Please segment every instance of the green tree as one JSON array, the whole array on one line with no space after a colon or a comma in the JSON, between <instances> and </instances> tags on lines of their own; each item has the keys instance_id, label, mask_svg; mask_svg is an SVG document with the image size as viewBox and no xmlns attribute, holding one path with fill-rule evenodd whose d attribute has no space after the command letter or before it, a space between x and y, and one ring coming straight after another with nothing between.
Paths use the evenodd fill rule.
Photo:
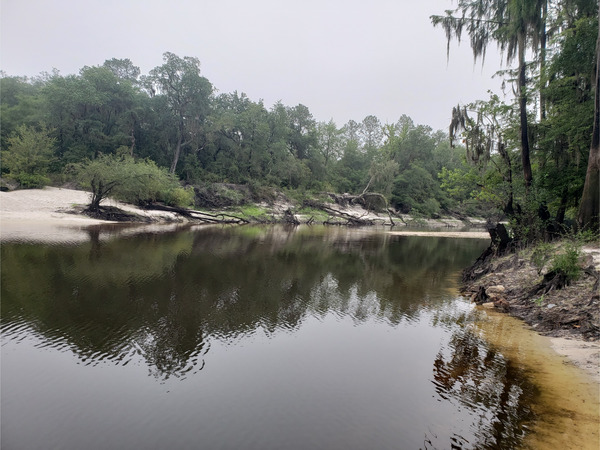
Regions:
<instances>
[{"instance_id":1,"label":"green tree","mask_svg":"<svg viewBox=\"0 0 600 450\"><path fill-rule=\"evenodd\" d=\"M22 187L29 188L34 188L41 187L49 183L50 179L46 176L53 158L55 143L55 139L50 136L51 132L47 128L37 129L24 125L20 125L16 130L7 140L7 150L1 151L2 161L2 169L8 171L8 176L18 182Z\"/></svg>"},{"instance_id":2,"label":"green tree","mask_svg":"<svg viewBox=\"0 0 600 450\"><path fill-rule=\"evenodd\" d=\"M571 27L556 36L552 57L547 68L548 81L545 91L547 110L546 118L539 123L539 150L537 154L537 163L540 174L538 184L543 193L543 199L554 212L557 223L563 223L567 211L577 207L581 198L585 177L584 161L590 149L590 139L593 129L594 101L594 66L598 28L597 20L593 18L582 18L573 22Z\"/></svg>"},{"instance_id":3,"label":"green tree","mask_svg":"<svg viewBox=\"0 0 600 450\"><path fill-rule=\"evenodd\" d=\"M377 117L373 115L369 115L364 118L360 125L359 134L362 140L363 148L367 153L373 152L381 147L383 138L382 124Z\"/></svg>"},{"instance_id":4,"label":"green tree","mask_svg":"<svg viewBox=\"0 0 600 450\"><path fill-rule=\"evenodd\" d=\"M398 209L405 213L416 212L429 216L438 214L440 207L440 202L436 199L440 197L440 191L439 182L425 169L417 164L412 164L395 179L392 191L392 204Z\"/></svg>"},{"instance_id":5,"label":"green tree","mask_svg":"<svg viewBox=\"0 0 600 450\"><path fill-rule=\"evenodd\" d=\"M113 58L109 60L107 60L103 63L103 67L108 69L120 80L124 80L128 81L133 84L136 84L139 80L140 73L140 68L136 66L132 63L130 59L121 59Z\"/></svg>"},{"instance_id":6,"label":"green tree","mask_svg":"<svg viewBox=\"0 0 600 450\"><path fill-rule=\"evenodd\" d=\"M318 147L324 159L324 164L327 168L330 162L331 161L336 161L341 155L341 143L342 145L341 132L332 118L329 122L321 122L317 124L318 142Z\"/></svg>"},{"instance_id":7,"label":"green tree","mask_svg":"<svg viewBox=\"0 0 600 450\"><path fill-rule=\"evenodd\" d=\"M80 69L79 75L71 75L64 77L55 72L45 84L42 93L45 103L46 120L50 126L56 130L58 155L64 163L81 161L86 158L93 158L102 153L106 154L123 145L129 146L133 149L133 129L134 124L132 115L138 98L138 93L131 83L119 79L109 68L93 66Z\"/></svg>"},{"instance_id":8,"label":"green tree","mask_svg":"<svg viewBox=\"0 0 600 450\"><path fill-rule=\"evenodd\" d=\"M1 119L0 136L0 147L6 150L8 137L21 125L36 126L43 118L43 106L40 94L40 91L43 85L43 81L39 79L30 79L26 77L10 77L0 72L0 115Z\"/></svg>"},{"instance_id":9,"label":"green tree","mask_svg":"<svg viewBox=\"0 0 600 450\"><path fill-rule=\"evenodd\" d=\"M202 132L202 126L210 108L210 100L213 90L212 84L204 77L200 75L200 63L198 59L193 57L181 57L167 51L163 56L164 64L151 70L149 76L143 80L151 96L157 95L162 96L166 99L166 105L170 112L176 125L176 136L170 168L171 173L175 172L183 148L190 144Z\"/></svg>"},{"instance_id":10,"label":"green tree","mask_svg":"<svg viewBox=\"0 0 600 450\"><path fill-rule=\"evenodd\" d=\"M595 59L596 63L595 78L595 90L594 111L593 128L584 188L577 217L579 227L583 229L590 229L598 232L600 220L600 113L600 32L597 38ZM599 16L599 30L600 28L600 14Z\"/></svg>"},{"instance_id":11,"label":"green tree","mask_svg":"<svg viewBox=\"0 0 600 450\"><path fill-rule=\"evenodd\" d=\"M178 195L177 191L181 189L177 178L166 170L157 166L152 160L137 160L127 155L118 155L110 154L100 156L94 160L90 160L70 166L69 171L75 174L82 186L91 190L91 200L87 210L91 212L98 212L102 201L111 196L117 199L141 205L159 200L168 202L172 199L186 197Z\"/></svg>"},{"instance_id":12,"label":"green tree","mask_svg":"<svg viewBox=\"0 0 600 450\"><path fill-rule=\"evenodd\" d=\"M300 104L287 109L290 130L288 140L289 148L293 155L300 159L307 159L311 157L317 143L316 122L309 110L305 105Z\"/></svg>"},{"instance_id":13,"label":"green tree","mask_svg":"<svg viewBox=\"0 0 600 450\"><path fill-rule=\"evenodd\" d=\"M518 64L516 88L519 109L521 154L523 175L526 186L531 186L533 178L531 165L529 131L527 107L528 98L526 52L529 47L535 52L539 52L541 42L545 42L545 0L459 0L457 8L443 16L430 16L434 26L441 25L445 31L448 41L448 51L451 39L455 37L460 40L465 29L468 34L475 59L480 58L485 59L486 50L491 40L495 41L504 52L509 62L516 59Z\"/></svg>"},{"instance_id":14,"label":"green tree","mask_svg":"<svg viewBox=\"0 0 600 450\"><path fill-rule=\"evenodd\" d=\"M268 180L274 161L271 157L270 144L271 133L269 118L269 113L261 102L257 103L250 100L244 93L240 94L236 91L232 94L221 94L214 99L212 108L207 124L204 143L192 157L186 160L186 164L192 164L196 161L206 170L218 176L219 180L240 183L260 180L264 185L273 180Z\"/></svg>"}]
</instances>

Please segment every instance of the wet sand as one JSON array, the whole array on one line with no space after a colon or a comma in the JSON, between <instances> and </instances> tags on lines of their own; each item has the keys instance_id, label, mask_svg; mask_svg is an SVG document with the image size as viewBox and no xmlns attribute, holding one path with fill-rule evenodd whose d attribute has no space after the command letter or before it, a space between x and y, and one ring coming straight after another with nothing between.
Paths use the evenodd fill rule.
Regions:
<instances>
[{"instance_id":1,"label":"wet sand","mask_svg":"<svg viewBox=\"0 0 600 450\"><path fill-rule=\"evenodd\" d=\"M525 448L542 449L550 449L597 450L600 440L600 393L598 365L600 347L597 343L572 340L561 338L549 338L538 334L518 319L494 310L486 310L479 321L474 324L476 330L489 342L520 366L526 368L528 374L540 388L540 396L533 410L537 418L531 434L526 438Z\"/></svg>"}]
</instances>

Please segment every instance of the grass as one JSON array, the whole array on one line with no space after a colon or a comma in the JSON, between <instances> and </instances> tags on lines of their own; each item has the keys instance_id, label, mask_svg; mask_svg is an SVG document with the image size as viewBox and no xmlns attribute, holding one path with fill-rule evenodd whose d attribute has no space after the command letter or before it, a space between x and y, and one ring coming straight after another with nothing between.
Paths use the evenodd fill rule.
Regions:
<instances>
[{"instance_id":1,"label":"grass","mask_svg":"<svg viewBox=\"0 0 600 450\"><path fill-rule=\"evenodd\" d=\"M267 209L254 205L245 205L236 208L236 212L244 218L248 220L252 219L259 220L270 220L271 216L269 214Z\"/></svg>"},{"instance_id":2,"label":"grass","mask_svg":"<svg viewBox=\"0 0 600 450\"><path fill-rule=\"evenodd\" d=\"M296 214L305 216L309 219L311 217L317 222L323 222L327 220L330 216L325 212L319 209L307 207L305 207L296 211Z\"/></svg>"},{"instance_id":3,"label":"grass","mask_svg":"<svg viewBox=\"0 0 600 450\"><path fill-rule=\"evenodd\" d=\"M554 247L551 243L541 242L534 247L531 257L532 262L536 268L539 276L540 275L544 267L551 259Z\"/></svg>"}]
</instances>

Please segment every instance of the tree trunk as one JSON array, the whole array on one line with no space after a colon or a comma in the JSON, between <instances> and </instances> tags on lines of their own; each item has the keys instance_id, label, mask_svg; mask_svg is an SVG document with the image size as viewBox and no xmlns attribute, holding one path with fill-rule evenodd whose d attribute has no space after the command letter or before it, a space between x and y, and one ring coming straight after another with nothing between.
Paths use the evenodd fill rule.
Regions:
<instances>
[{"instance_id":1,"label":"tree trunk","mask_svg":"<svg viewBox=\"0 0 600 450\"><path fill-rule=\"evenodd\" d=\"M133 125L131 129L130 140L131 143L130 148L130 156L132 157L134 156L135 142L136 142L135 137L134 129Z\"/></svg>"},{"instance_id":2,"label":"tree trunk","mask_svg":"<svg viewBox=\"0 0 600 450\"><path fill-rule=\"evenodd\" d=\"M103 199L101 194L103 190L103 184L101 180L97 185L95 177L91 182L91 186L92 190L91 199L90 203L86 209L91 212L97 212L99 209L99 205L102 199Z\"/></svg>"},{"instance_id":3,"label":"tree trunk","mask_svg":"<svg viewBox=\"0 0 600 450\"><path fill-rule=\"evenodd\" d=\"M510 158L510 156L506 150L505 144L499 138L498 145L498 151L504 161L506 165L508 170L506 175L504 176L504 180L508 183L509 189L509 197L507 202L504 207L504 212L510 217L514 216L514 191L513 187L512 164Z\"/></svg>"},{"instance_id":4,"label":"tree trunk","mask_svg":"<svg viewBox=\"0 0 600 450\"><path fill-rule=\"evenodd\" d=\"M170 169L171 174L175 173L176 168L180 155L182 145L183 135L183 130L180 130L174 156L172 162Z\"/></svg>"},{"instance_id":5,"label":"tree trunk","mask_svg":"<svg viewBox=\"0 0 600 450\"><path fill-rule=\"evenodd\" d=\"M519 34L518 41L519 65L518 90L519 99L520 119L521 153L525 186L530 187L532 183L532 172L530 160L530 152L528 134L527 105L526 84L526 68L525 55L526 45L524 32Z\"/></svg>"},{"instance_id":6,"label":"tree trunk","mask_svg":"<svg viewBox=\"0 0 600 450\"><path fill-rule=\"evenodd\" d=\"M542 21L543 21L541 34L540 47L540 70L541 84L539 97L540 103L540 118L542 121L546 119L546 97L545 93L546 83L546 58L547 36L546 26L547 20L548 2L547 0L543 2L542 17Z\"/></svg>"},{"instance_id":7,"label":"tree trunk","mask_svg":"<svg viewBox=\"0 0 600 450\"><path fill-rule=\"evenodd\" d=\"M595 89L595 106L592 139L589 153L586 177L584 187L577 218L579 229L589 229L597 231L600 224L599 216L600 202L600 66L600 31L596 46L596 66ZM599 17L599 30L600 28L600 15Z\"/></svg>"}]
</instances>

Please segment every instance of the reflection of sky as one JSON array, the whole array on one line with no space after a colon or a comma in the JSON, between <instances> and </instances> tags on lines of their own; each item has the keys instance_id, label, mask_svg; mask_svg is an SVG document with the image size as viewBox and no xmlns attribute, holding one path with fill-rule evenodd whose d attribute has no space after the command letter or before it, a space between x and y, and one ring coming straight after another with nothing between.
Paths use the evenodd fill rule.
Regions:
<instances>
[{"instance_id":1,"label":"reflection of sky","mask_svg":"<svg viewBox=\"0 0 600 450\"><path fill-rule=\"evenodd\" d=\"M2 275L16 282L20 264L27 260L26 270L38 270L43 295L27 284L28 299L9 298L19 291L8 290L9 299L2 311L4 326L2 337L3 443L17 442L28 448L45 447L84 448L186 448L201 439L206 448L398 448L419 448L425 436L437 435L444 448L453 432L473 436L474 412L459 401L443 401L432 381L434 362L441 354L451 359L452 337L472 307L446 285L457 276L462 263L478 255L478 245L453 241L365 236L357 239L333 233L324 237L306 236L270 239L244 236L220 232L142 237L66 249L63 255L54 248L41 251L44 259L37 261L36 247L22 247L27 258L18 257L19 247L10 247L2 261L13 268ZM153 276L140 277L146 257Z\"/></svg>"},{"instance_id":2,"label":"reflection of sky","mask_svg":"<svg viewBox=\"0 0 600 450\"><path fill-rule=\"evenodd\" d=\"M44 347L36 338L9 342L3 347L3 386L10 386L10 394L3 399L3 406L11 413L3 417L9 430L16 417L30 417L34 404L36 412L27 422L43 432L46 445L66 443L74 449L84 442L80 433L89 433L87 448L98 448L93 443L99 429L110 432L99 442L123 448L158 448L159 443L171 442L171 448L181 448L183 435L201 436L206 449L221 445L227 448L284 448L288 442L319 444L315 448L364 448L369 442L382 448L399 439L409 448L418 448L424 423L429 423L439 409L430 383L432 362L442 342L449 340L447 330L430 326L431 314L424 312L422 319L394 326L372 318L357 324L350 316L343 317L331 312L318 317L310 316L294 331L281 329L272 334L260 327L242 338L211 341L207 364L201 372L160 381L148 376L143 357L135 355L126 366L110 364L87 366L69 352ZM66 419L74 433L57 433ZM38 432L29 436L33 449ZM43 374L36 368L44 366Z\"/></svg>"},{"instance_id":3,"label":"reflection of sky","mask_svg":"<svg viewBox=\"0 0 600 450\"><path fill-rule=\"evenodd\" d=\"M480 443L490 439L490 425L496 418L498 404L490 404L488 409L468 396L461 400L460 386L474 386L482 381L495 390L502 389L503 357L486 373L467 368L456 382L459 390L441 391L435 381L434 361L442 355L448 362L455 356L457 340L466 331L452 320L467 320L471 305L460 300L443 304L438 311L421 310L413 319L394 324L371 317L358 323L349 315L341 316L334 311L307 316L295 330L280 328L272 332L259 325L251 332L233 337L208 337L207 362L202 369L166 379L149 377L145 356L133 353L128 362L87 365L64 348L46 347L43 340L30 336L18 342L6 340L2 348L3 410L4 443L8 445L15 435L26 448L37 448L42 440L45 448L103 448L181 448L202 438L203 448L340 448L349 449L384 448L449 448L449 442ZM483 342L475 338L474 344L481 351L487 350ZM17 423L28 423L28 433L21 430Z\"/></svg>"}]
</instances>

